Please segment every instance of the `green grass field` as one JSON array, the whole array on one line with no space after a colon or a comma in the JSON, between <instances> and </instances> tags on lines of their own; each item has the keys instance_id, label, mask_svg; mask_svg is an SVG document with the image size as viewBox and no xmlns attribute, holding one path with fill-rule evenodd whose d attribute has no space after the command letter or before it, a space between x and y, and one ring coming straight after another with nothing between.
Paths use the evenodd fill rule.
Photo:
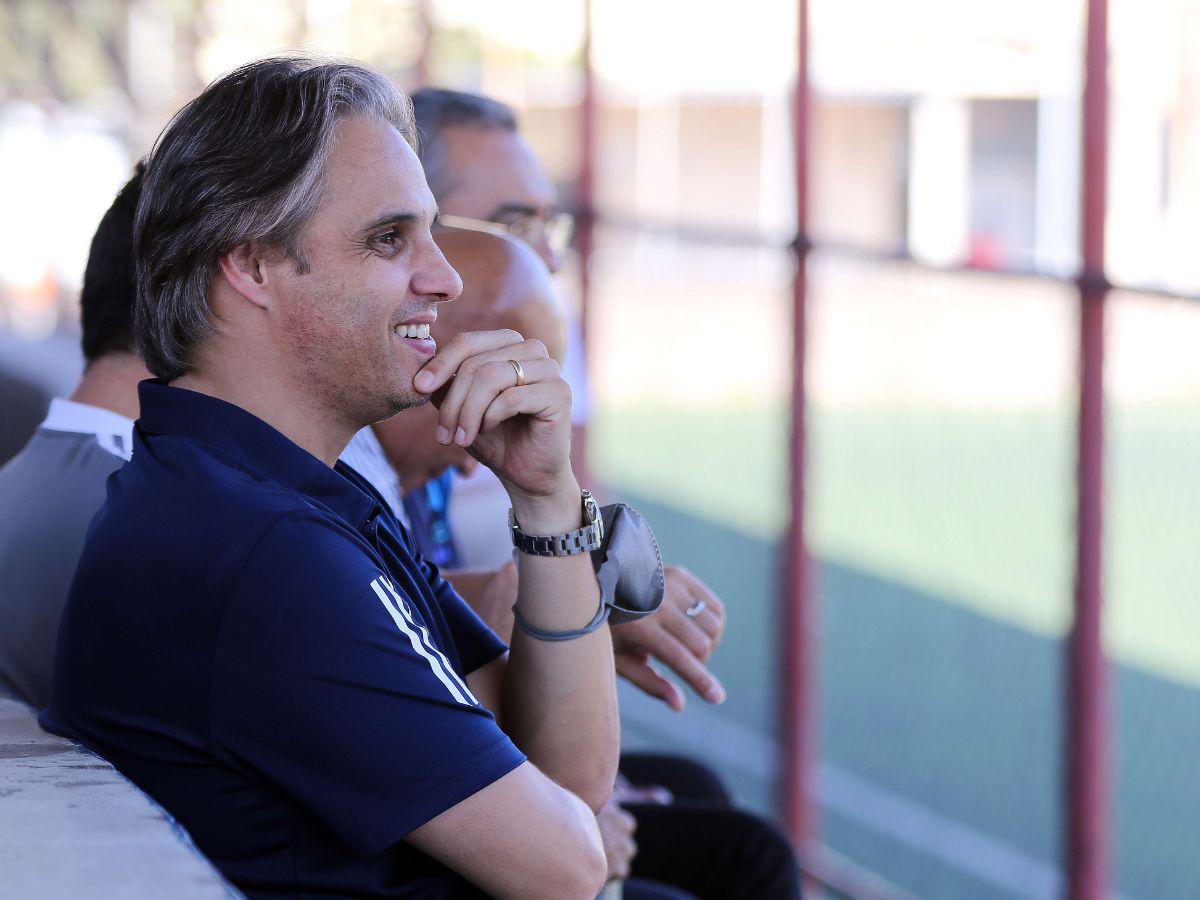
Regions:
<instances>
[{"instance_id":1,"label":"green grass field","mask_svg":"<svg viewBox=\"0 0 1200 900\"><path fill-rule=\"evenodd\" d=\"M1051 867L1059 863L1062 635L1069 620L1072 573L1073 423L1069 411L963 411L920 409L816 409L811 413L810 531L822 602L822 742L826 763ZM1115 662L1118 870L1121 891L1128 897L1193 897L1200 873L1193 849L1200 841L1200 773L1189 752L1200 740L1200 560L1200 466L1200 407L1112 410L1107 516L1107 642ZM718 757L744 800L765 809L772 805L771 766L723 741L720 725L761 740L771 735L779 648L775 646L776 544L785 521L786 420L782 406L750 405L718 409L631 408L604 411L595 422L592 453L602 474L645 507L669 557L688 565L717 587L730 605L731 622L714 667L730 687L730 701L718 711L692 709L676 722L644 710L627 729L636 737L698 751L690 735L708 730L704 750ZM929 836L897 834L836 801L824 812L824 835L831 845L922 897L1038 895L982 876Z\"/></svg>"}]
</instances>

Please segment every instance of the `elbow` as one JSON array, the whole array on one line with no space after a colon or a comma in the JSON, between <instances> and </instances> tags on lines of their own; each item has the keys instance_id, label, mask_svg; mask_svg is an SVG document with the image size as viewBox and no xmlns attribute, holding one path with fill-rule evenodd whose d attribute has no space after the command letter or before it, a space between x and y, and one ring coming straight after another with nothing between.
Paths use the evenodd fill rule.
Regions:
<instances>
[{"instance_id":1,"label":"elbow","mask_svg":"<svg viewBox=\"0 0 1200 900\"><path fill-rule=\"evenodd\" d=\"M613 766L603 767L594 772L584 773L576 773L574 777L560 779L559 783L584 803L593 816L598 815L600 811L611 799L617 776L616 757L614 753Z\"/></svg>"},{"instance_id":2,"label":"elbow","mask_svg":"<svg viewBox=\"0 0 1200 900\"><path fill-rule=\"evenodd\" d=\"M592 813L598 815L600 811L608 802L612 795L615 780L615 776L605 781L597 779L593 783L584 786L576 792Z\"/></svg>"},{"instance_id":3,"label":"elbow","mask_svg":"<svg viewBox=\"0 0 1200 900\"><path fill-rule=\"evenodd\" d=\"M581 900L592 900L602 892L608 879L607 860L602 847L597 841L596 846L592 847L585 862L580 868L580 884L577 886Z\"/></svg>"},{"instance_id":4,"label":"elbow","mask_svg":"<svg viewBox=\"0 0 1200 900\"><path fill-rule=\"evenodd\" d=\"M588 771L578 773L568 786L571 791L582 800L594 815L598 815L601 809L608 803L611 798L617 777L619 754L619 743L615 740L610 750L606 755L603 763Z\"/></svg>"},{"instance_id":5,"label":"elbow","mask_svg":"<svg viewBox=\"0 0 1200 900\"><path fill-rule=\"evenodd\" d=\"M569 850L561 846L548 865L524 873L520 884L514 885L511 891L500 892L495 895L508 900L594 900L601 892L608 879L607 861L598 832L594 827L590 830L585 828L572 835L572 845Z\"/></svg>"},{"instance_id":6,"label":"elbow","mask_svg":"<svg viewBox=\"0 0 1200 900\"><path fill-rule=\"evenodd\" d=\"M598 838L580 849L578 854L573 855L572 864L561 873L561 883L548 896L555 898L578 898L578 900L594 900L601 892L608 879L607 860L601 843Z\"/></svg>"},{"instance_id":7,"label":"elbow","mask_svg":"<svg viewBox=\"0 0 1200 900\"><path fill-rule=\"evenodd\" d=\"M586 801L578 797L569 797L569 801L574 808L573 827L566 830L571 836L571 852L562 854L564 864L559 871L562 882L557 897L578 897L584 900L590 900L600 893L608 879L607 860L597 820L593 811L584 808Z\"/></svg>"}]
</instances>

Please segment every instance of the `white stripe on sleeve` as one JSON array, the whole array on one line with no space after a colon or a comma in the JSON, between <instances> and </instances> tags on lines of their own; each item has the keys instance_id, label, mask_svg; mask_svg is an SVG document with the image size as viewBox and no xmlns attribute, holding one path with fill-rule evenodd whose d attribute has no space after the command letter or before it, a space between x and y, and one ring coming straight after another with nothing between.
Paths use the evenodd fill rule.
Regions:
<instances>
[{"instance_id":1,"label":"white stripe on sleeve","mask_svg":"<svg viewBox=\"0 0 1200 900\"><path fill-rule=\"evenodd\" d=\"M478 706L478 701L470 691L467 685L442 652L432 641L427 630L414 619L408 606L387 578L379 579L391 594L396 605L410 625L419 631L426 647L440 658L446 670L466 694Z\"/></svg>"},{"instance_id":2,"label":"white stripe on sleeve","mask_svg":"<svg viewBox=\"0 0 1200 900\"><path fill-rule=\"evenodd\" d=\"M408 618L400 613L393 605L387 593L382 585L386 585L391 593L391 585L382 578L376 578L370 585L396 625L408 638L414 651L428 662L434 674L444 685L458 702L464 705L478 705L474 697L469 701L458 687L457 676L448 676L440 661L429 653L416 633L410 626Z\"/></svg>"}]
</instances>

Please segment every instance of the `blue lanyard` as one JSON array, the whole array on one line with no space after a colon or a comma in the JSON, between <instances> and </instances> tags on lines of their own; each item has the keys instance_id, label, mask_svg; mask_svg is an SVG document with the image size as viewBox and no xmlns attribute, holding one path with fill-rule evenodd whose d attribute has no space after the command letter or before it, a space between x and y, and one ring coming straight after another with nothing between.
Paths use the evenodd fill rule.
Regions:
<instances>
[{"instance_id":1,"label":"blue lanyard","mask_svg":"<svg viewBox=\"0 0 1200 900\"><path fill-rule=\"evenodd\" d=\"M448 471L428 482L425 488L430 515L429 534L433 548L433 562L440 567L452 566L457 559L447 513L452 474Z\"/></svg>"}]
</instances>

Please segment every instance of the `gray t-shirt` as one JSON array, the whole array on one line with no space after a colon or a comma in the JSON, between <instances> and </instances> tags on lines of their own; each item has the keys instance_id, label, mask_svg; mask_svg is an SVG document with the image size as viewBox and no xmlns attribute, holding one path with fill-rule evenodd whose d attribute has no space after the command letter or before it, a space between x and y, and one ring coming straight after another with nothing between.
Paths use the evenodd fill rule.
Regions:
<instances>
[{"instance_id":1,"label":"gray t-shirt","mask_svg":"<svg viewBox=\"0 0 1200 900\"><path fill-rule=\"evenodd\" d=\"M8 692L40 709L48 702L59 620L91 519L105 500L107 477L124 463L132 423L114 413L60 400L21 452L0 469L0 692ZM102 423L89 433L88 420ZM55 425L72 430L57 430L48 426Z\"/></svg>"}]
</instances>

